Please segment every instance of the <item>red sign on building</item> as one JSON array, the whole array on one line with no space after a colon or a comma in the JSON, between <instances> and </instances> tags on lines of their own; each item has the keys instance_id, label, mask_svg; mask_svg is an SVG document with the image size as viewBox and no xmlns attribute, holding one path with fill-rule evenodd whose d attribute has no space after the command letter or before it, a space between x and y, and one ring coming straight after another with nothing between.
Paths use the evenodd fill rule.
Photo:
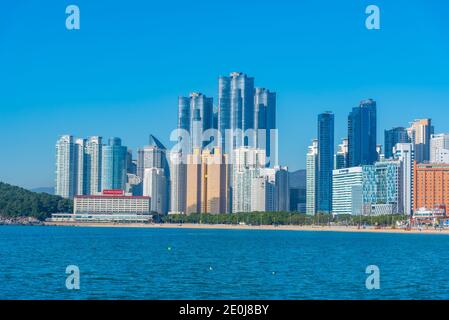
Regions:
<instances>
[{"instance_id":1,"label":"red sign on building","mask_svg":"<svg viewBox=\"0 0 449 320\"><path fill-rule=\"evenodd\" d=\"M103 195L112 195L117 196L124 195L124 191L122 190L103 190Z\"/></svg>"}]
</instances>

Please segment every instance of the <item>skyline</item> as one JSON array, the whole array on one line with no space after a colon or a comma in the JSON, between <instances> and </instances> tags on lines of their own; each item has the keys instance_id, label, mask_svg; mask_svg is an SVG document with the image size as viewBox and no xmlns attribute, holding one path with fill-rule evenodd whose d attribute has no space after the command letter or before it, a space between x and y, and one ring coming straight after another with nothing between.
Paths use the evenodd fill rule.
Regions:
<instances>
[{"instance_id":1,"label":"skyline","mask_svg":"<svg viewBox=\"0 0 449 320\"><path fill-rule=\"evenodd\" d=\"M388 3L384 1L375 1L382 11L381 30L369 31L364 28L364 8L370 3L363 1L358 4L334 4L327 1L254 7L244 3L238 13L256 10L261 20L246 15L248 24L223 4L203 3L193 9L182 3L172 11L171 4L156 4L149 10L135 10L108 3L108 17L100 4L77 1L81 11L81 30L72 32L64 29L64 4L42 9L35 3L28 4L33 10L24 10L24 4L8 5L12 16L4 18L0 12L0 67L4 72L0 85L1 106L0 133L5 137L4 150L8 150L10 157L0 157L0 180L29 188L52 186L54 179L54 143L60 135L118 137L136 153L137 148L146 144L149 135L153 134L170 148L169 133L176 128L177 100L195 90L213 98L217 106L218 76L239 70L255 78L256 86L263 86L277 93L277 126L279 130L280 163L293 170L305 168L306 152L313 138L317 138L316 115L329 110L335 114L335 149L346 136L348 113L362 100L372 98L377 101L378 113L377 141L383 143L383 130L399 126L406 126L416 118L432 118L436 133L449 132L449 125L445 120L449 101L449 32L449 22L443 19L449 5L442 1L438 11L421 1ZM169 11L184 29L170 27L171 19L160 21ZM232 22L222 28L212 12L225 16ZM212 13L204 17L210 28L201 28L202 24L191 17L203 17L205 12ZM106 23L114 18L127 17L115 25ZM189 37L191 30L202 36ZM336 19L334 11L341 13L341 19ZM254 51L261 44L265 50ZM33 162L26 158L33 153Z\"/></svg>"}]
</instances>

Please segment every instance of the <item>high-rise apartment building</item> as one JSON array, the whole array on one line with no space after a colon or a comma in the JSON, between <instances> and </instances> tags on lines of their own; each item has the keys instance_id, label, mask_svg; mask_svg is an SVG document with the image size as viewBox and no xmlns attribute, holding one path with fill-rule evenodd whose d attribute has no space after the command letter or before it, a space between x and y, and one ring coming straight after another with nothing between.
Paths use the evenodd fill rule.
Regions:
<instances>
[{"instance_id":1,"label":"high-rise apartment building","mask_svg":"<svg viewBox=\"0 0 449 320\"><path fill-rule=\"evenodd\" d=\"M201 93L193 92L187 97L178 97L178 129L186 130L190 136L190 141L189 145L183 145L188 150L182 150L188 154L194 148L202 148L208 145L212 141L203 141L203 133L207 130L214 128L214 120L213 99L208 97Z\"/></svg>"},{"instance_id":2,"label":"high-rise apartment building","mask_svg":"<svg viewBox=\"0 0 449 320\"><path fill-rule=\"evenodd\" d=\"M289 186L289 176L288 167L284 166L274 166L275 176L275 211L280 212L290 212Z\"/></svg>"},{"instance_id":3,"label":"high-rise apartment building","mask_svg":"<svg viewBox=\"0 0 449 320\"><path fill-rule=\"evenodd\" d=\"M187 177L186 210L187 214L196 213L229 213L229 179L230 171L227 156L222 153L220 148L216 148L212 151L206 149L202 152L198 147L187 158Z\"/></svg>"},{"instance_id":4,"label":"high-rise apartment building","mask_svg":"<svg viewBox=\"0 0 449 320\"><path fill-rule=\"evenodd\" d=\"M389 130L385 130L384 133L384 153L385 159L389 159L393 157L394 156L393 152L393 148L399 143L409 143L410 139L406 128L402 127L396 127Z\"/></svg>"},{"instance_id":5,"label":"high-rise apartment building","mask_svg":"<svg viewBox=\"0 0 449 320\"><path fill-rule=\"evenodd\" d=\"M276 93L272 92L264 88L256 88L254 100L255 106L255 116L254 123L256 139L256 148L266 150L266 156L271 165L275 165L276 159L277 138L276 127Z\"/></svg>"},{"instance_id":6,"label":"high-rise apartment building","mask_svg":"<svg viewBox=\"0 0 449 320\"><path fill-rule=\"evenodd\" d=\"M402 183L403 213L407 215L411 215L413 211L413 192L414 182L413 184L414 176L414 153L413 144L409 143L397 143L393 150L394 158L400 160L402 163Z\"/></svg>"},{"instance_id":7,"label":"high-rise apartment building","mask_svg":"<svg viewBox=\"0 0 449 320\"><path fill-rule=\"evenodd\" d=\"M73 136L67 135L62 135L58 140L56 144L56 171L55 190L55 194L65 198L73 198L76 193L77 184L76 183L76 151Z\"/></svg>"},{"instance_id":8,"label":"high-rise apartment building","mask_svg":"<svg viewBox=\"0 0 449 320\"><path fill-rule=\"evenodd\" d=\"M261 169L265 167L266 159L266 150L247 147L239 147L233 151L232 182L232 212L249 212L253 211L252 206L251 191L253 179L261 177L262 175Z\"/></svg>"},{"instance_id":9,"label":"high-rise apartment building","mask_svg":"<svg viewBox=\"0 0 449 320\"><path fill-rule=\"evenodd\" d=\"M252 137L247 137L243 134L249 129L254 129L255 107L254 99L255 95L254 78L250 77L243 73L239 72L232 72L229 77L219 76L218 101L218 124L220 132L222 136L222 148L229 153L236 147L245 146L249 145ZM235 135L231 136L227 135L227 132L230 128Z\"/></svg>"},{"instance_id":10,"label":"high-rise apartment building","mask_svg":"<svg viewBox=\"0 0 449 320\"><path fill-rule=\"evenodd\" d=\"M449 134L432 134L430 140L430 163L449 163Z\"/></svg>"},{"instance_id":11,"label":"high-rise apartment building","mask_svg":"<svg viewBox=\"0 0 449 320\"><path fill-rule=\"evenodd\" d=\"M170 213L177 214L186 214L186 203L187 181L187 164L183 161L181 153L175 151L170 153L169 154L170 180Z\"/></svg>"},{"instance_id":12,"label":"high-rise apartment building","mask_svg":"<svg viewBox=\"0 0 449 320\"><path fill-rule=\"evenodd\" d=\"M332 209L332 177L334 154L334 114L331 112L326 112L318 115L318 159L317 163L318 167L317 204L317 211L321 213L331 213Z\"/></svg>"},{"instance_id":13,"label":"high-rise apartment building","mask_svg":"<svg viewBox=\"0 0 449 320\"><path fill-rule=\"evenodd\" d=\"M371 99L361 101L359 106L354 108L348 117L348 146L349 150L348 161L348 167L353 167L363 165L370 165L377 161L378 157L376 148L377 144L377 111L376 102Z\"/></svg>"},{"instance_id":14,"label":"high-rise apartment building","mask_svg":"<svg viewBox=\"0 0 449 320\"><path fill-rule=\"evenodd\" d=\"M88 176L89 172L86 171L87 165L87 159L85 149L86 151L87 140L81 138L75 140L76 164L76 190L75 195L86 195L90 192L88 184L89 179Z\"/></svg>"},{"instance_id":15,"label":"high-rise apartment building","mask_svg":"<svg viewBox=\"0 0 449 320\"><path fill-rule=\"evenodd\" d=\"M164 214L168 212L170 204L170 187L169 183L170 179L170 168L167 159L167 151L164 145L154 135L150 135L148 144L142 148L138 149L137 166L137 175L140 176L144 184L143 191L148 193L147 195L151 197L151 194L157 197L159 202L152 200L152 210L161 214ZM147 172L147 176L145 176L145 172ZM164 201L163 205L160 201ZM154 186L155 183L159 185ZM146 184L146 190L145 187L145 182Z\"/></svg>"},{"instance_id":16,"label":"high-rise apartment building","mask_svg":"<svg viewBox=\"0 0 449 320\"><path fill-rule=\"evenodd\" d=\"M415 155L415 159L417 163L422 163L430 161L430 139L433 132L433 127L431 123L431 119L417 119L412 122L407 130L410 139L414 146Z\"/></svg>"},{"instance_id":17,"label":"high-rise apartment building","mask_svg":"<svg viewBox=\"0 0 449 320\"><path fill-rule=\"evenodd\" d=\"M166 214L168 211L167 205L168 201L167 184L168 184L166 176L164 169L152 167L153 168L146 168L144 172L143 189L143 196L150 197L151 201L151 211L160 214Z\"/></svg>"},{"instance_id":18,"label":"high-rise apartment building","mask_svg":"<svg viewBox=\"0 0 449 320\"><path fill-rule=\"evenodd\" d=\"M343 139L341 144L339 144L337 152L335 155L334 162L334 169L342 169L348 167L348 150L349 152L348 143L348 139L347 138Z\"/></svg>"},{"instance_id":19,"label":"high-rise apartment building","mask_svg":"<svg viewBox=\"0 0 449 320\"><path fill-rule=\"evenodd\" d=\"M306 213L309 215L315 215L317 211L317 189L318 167L318 140L315 139L309 147L306 159Z\"/></svg>"},{"instance_id":20,"label":"high-rise apartment building","mask_svg":"<svg viewBox=\"0 0 449 320\"><path fill-rule=\"evenodd\" d=\"M102 137L98 136L93 136L88 138L85 149L86 155L86 166L85 166L87 174L86 184L89 191L88 194L93 195L100 194L102 190L102 147L103 149Z\"/></svg>"}]
</instances>

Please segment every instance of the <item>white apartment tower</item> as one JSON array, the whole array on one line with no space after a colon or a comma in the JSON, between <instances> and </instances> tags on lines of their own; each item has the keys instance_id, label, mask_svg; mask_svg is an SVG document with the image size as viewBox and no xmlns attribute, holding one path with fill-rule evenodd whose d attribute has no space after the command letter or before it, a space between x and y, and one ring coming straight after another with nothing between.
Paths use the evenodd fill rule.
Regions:
<instances>
[{"instance_id":1,"label":"white apartment tower","mask_svg":"<svg viewBox=\"0 0 449 320\"><path fill-rule=\"evenodd\" d=\"M56 144L56 169L55 194L65 198L73 198L76 193L76 154L74 140L73 136L67 135L62 135L58 140Z\"/></svg>"},{"instance_id":2,"label":"white apartment tower","mask_svg":"<svg viewBox=\"0 0 449 320\"><path fill-rule=\"evenodd\" d=\"M318 141L316 138L309 147L306 160L306 213L309 215L315 215L317 211L316 195L317 191L317 171L318 149Z\"/></svg>"}]
</instances>

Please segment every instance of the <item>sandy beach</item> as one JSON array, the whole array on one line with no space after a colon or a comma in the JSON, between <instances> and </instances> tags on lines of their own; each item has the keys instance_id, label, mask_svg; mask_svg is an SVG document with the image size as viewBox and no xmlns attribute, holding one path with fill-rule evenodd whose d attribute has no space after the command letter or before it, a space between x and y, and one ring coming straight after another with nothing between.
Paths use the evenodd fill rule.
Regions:
<instances>
[{"instance_id":1,"label":"sandy beach","mask_svg":"<svg viewBox=\"0 0 449 320\"><path fill-rule=\"evenodd\" d=\"M426 229L414 229L410 230L387 228L377 228L371 227L363 228L359 228L355 226L311 226L281 225L277 226L269 225L256 226L248 225L238 225L216 224L192 224L188 223L182 224L143 224L135 223L131 224L119 223L84 223L62 222L45 222L44 225L51 226L62 226L85 227L93 227L144 228L157 228L180 229L213 229L236 230L273 230L296 231L338 232L349 232L372 233L388 233L411 234L440 234L449 235L449 229L440 229L436 230L432 228Z\"/></svg>"}]
</instances>

